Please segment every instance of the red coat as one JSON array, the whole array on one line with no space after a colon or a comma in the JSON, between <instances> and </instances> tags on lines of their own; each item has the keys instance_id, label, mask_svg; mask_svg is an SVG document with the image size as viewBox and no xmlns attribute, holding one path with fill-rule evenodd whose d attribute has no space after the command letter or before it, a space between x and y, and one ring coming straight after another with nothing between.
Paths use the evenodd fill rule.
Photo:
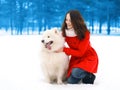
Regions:
<instances>
[{"instance_id":1,"label":"red coat","mask_svg":"<svg viewBox=\"0 0 120 90\"><path fill-rule=\"evenodd\" d=\"M98 57L96 51L91 47L90 43L89 39L90 41L90 33L88 32L86 32L86 35L84 39L82 40L80 40L76 37L78 36L71 37L67 37L66 35L65 39L70 48L66 48L66 46L63 50L67 55L71 55L69 66L67 77L69 77L71 73L73 67L74 68L80 68L84 70L92 73L96 73L97 72L98 64Z\"/></svg>"}]
</instances>

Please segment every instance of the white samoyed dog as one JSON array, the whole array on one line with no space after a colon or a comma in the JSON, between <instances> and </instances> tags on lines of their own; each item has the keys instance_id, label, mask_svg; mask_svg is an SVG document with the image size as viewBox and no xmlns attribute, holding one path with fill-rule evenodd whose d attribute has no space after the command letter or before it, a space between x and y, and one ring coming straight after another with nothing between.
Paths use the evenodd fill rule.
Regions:
<instances>
[{"instance_id":1,"label":"white samoyed dog","mask_svg":"<svg viewBox=\"0 0 120 90\"><path fill-rule=\"evenodd\" d=\"M41 67L42 66L43 73L47 82L51 83L56 81L58 85L59 84L62 84L64 79L66 78L66 73L68 68L69 60L68 56L63 52L55 52L59 49L64 47L64 42L65 44L64 38L61 34L60 31L59 31L56 29L50 29L52 30L47 30L43 33L41 43L42 41L42 46L41 51L42 49L41 53L42 59Z\"/></svg>"}]
</instances>

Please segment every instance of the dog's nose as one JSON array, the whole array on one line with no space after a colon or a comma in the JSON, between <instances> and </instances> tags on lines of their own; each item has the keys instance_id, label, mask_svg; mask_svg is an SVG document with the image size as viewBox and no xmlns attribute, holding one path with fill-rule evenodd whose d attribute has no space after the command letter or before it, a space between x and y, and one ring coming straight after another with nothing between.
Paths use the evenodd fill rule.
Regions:
<instances>
[{"instance_id":1,"label":"dog's nose","mask_svg":"<svg viewBox=\"0 0 120 90\"><path fill-rule=\"evenodd\" d=\"M44 43L44 40L41 40L42 43Z\"/></svg>"},{"instance_id":2,"label":"dog's nose","mask_svg":"<svg viewBox=\"0 0 120 90\"><path fill-rule=\"evenodd\" d=\"M50 41L50 44L54 43L52 42L54 41Z\"/></svg>"}]
</instances>

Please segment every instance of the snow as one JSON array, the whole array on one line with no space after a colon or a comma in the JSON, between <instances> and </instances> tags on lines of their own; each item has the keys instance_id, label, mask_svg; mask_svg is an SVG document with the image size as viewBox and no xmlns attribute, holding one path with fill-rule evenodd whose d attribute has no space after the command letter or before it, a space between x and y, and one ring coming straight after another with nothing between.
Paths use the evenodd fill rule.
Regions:
<instances>
[{"instance_id":1,"label":"snow","mask_svg":"<svg viewBox=\"0 0 120 90\"><path fill-rule=\"evenodd\" d=\"M98 72L96 75L97 78L96 79L94 85L84 84L74 84L76 85L66 84L60 85L54 84L50 84L44 81L44 77L41 70L40 65L41 61L40 54L40 49L41 36L39 35L12 35L14 36L8 35L4 35L0 36L0 90L120 90L119 82L120 80L120 75L119 70L120 66L119 64L120 56L119 58L120 44L120 37L118 36L98 36L92 35L91 38L91 43L92 45L96 50L98 54L99 58L99 65Z\"/></svg>"}]
</instances>

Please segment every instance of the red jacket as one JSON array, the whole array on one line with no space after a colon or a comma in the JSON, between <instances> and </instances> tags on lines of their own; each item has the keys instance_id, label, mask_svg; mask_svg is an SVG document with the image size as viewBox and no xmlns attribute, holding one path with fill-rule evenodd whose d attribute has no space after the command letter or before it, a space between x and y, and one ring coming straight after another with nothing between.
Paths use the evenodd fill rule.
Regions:
<instances>
[{"instance_id":1,"label":"red jacket","mask_svg":"<svg viewBox=\"0 0 120 90\"><path fill-rule=\"evenodd\" d=\"M88 32L86 32L86 35L84 39L82 40L80 40L76 37L78 36L72 37L67 37L66 35L65 39L70 48L66 48L66 46L63 50L67 55L71 55L69 66L67 77L69 77L71 73L73 67L74 68L80 68L84 70L92 73L96 73L97 72L98 64L98 57L96 51L91 47L90 43L89 39L90 41L90 33Z\"/></svg>"}]
</instances>

